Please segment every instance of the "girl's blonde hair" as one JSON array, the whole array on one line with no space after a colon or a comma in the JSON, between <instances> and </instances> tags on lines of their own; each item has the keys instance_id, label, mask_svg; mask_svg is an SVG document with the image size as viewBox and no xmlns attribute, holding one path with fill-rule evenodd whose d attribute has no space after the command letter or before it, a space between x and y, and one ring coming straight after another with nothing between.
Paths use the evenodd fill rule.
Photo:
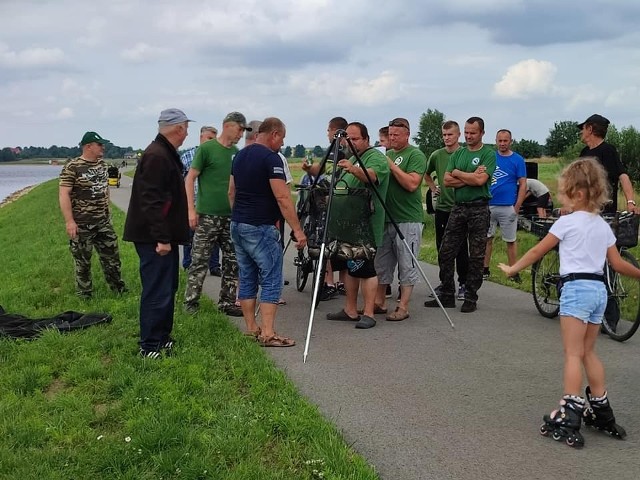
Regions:
<instances>
[{"instance_id":1,"label":"girl's blonde hair","mask_svg":"<svg viewBox=\"0 0 640 480\"><path fill-rule=\"evenodd\" d=\"M591 212L596 213L601 211L604 205L610 201L610 187L607 174L603 166L593 157L586 157L577 159L564 168L559 179L559 193L572 200L576 197L577 191L581 190L585 192L585 209Z\"/></svg>"}]
</instances>

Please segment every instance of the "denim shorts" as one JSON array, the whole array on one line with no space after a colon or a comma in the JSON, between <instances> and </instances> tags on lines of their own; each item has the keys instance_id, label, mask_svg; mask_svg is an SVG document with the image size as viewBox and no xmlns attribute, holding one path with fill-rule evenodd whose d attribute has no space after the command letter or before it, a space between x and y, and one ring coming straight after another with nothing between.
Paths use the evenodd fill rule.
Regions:
<instances>
[{"instance_id":1,"label":"denim shorts","mask_svg":"<svg viewBox=\"0 0 640 480\"><path fill-rule=\"evenodd\" d=\"M577 318L581 320L585 323L601 324L607 303L607 291L604 283L596 280L575 280L564 283L561 293L560 302L560 316L568 316Z\"/></svg>"},{"instance_id":2,"label":"denim shorts","mask_svg":"<svg viewBox=\"0 0 640 480\"><path fill-rule=\"evenodd\" d=\"M260 287L260 302L277 304L282 293L283 279L282 265L283 259L283 251L280 241L280 233L277 227L273 225L261 225L257 226L243 223L231 222L231 235L235 249L239 272L239 281L238 296L239 300L253 299L257 297L258 287Z\"/></svg>"}]
</instances>

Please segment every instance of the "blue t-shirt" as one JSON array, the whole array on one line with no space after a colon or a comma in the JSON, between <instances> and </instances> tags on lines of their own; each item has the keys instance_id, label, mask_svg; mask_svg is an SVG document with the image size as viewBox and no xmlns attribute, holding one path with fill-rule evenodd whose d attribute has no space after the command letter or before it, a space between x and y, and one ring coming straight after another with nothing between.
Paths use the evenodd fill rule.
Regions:
<instances>
[{"instance_id":1,"label":"blue t-shirt","mask_svg":"<svg viewBox=\"0 0 640 480\"><path fill-rule=\"evenodd\" d=\"M519 154L514 152L508 156L503 156L496 151L496 166L491 180L490 191L492 198L488 204L498 206L512 206L516 204L518 189L518 178L526 178L526 167L524 158Z\"/></svg>"},{"instance_id":2,"label":"blue t-shirt","mask_svg":"<svg viewBox=\"0 0 640 480\"><path fill-rule=\"evenodd\" d=\"M254 225L274 225L281 217L279 206L271 188L270 179L279 179L285 181L285 175L282 161L277 153L260 144L253 144L244 148L235 156L232 165L231 173L234 179L235 189L235 198L231 217L232 221Z\"/></svg>"}]
</instances>

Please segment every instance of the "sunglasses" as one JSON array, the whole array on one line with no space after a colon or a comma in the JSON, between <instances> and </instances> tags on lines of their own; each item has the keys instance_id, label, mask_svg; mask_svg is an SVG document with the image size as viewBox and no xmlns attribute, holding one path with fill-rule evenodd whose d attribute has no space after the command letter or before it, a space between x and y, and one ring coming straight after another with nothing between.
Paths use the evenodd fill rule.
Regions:
<instances>
[{"instance_id":1,"label":"sunglasses","mask_svg":"<svg viewBox=\"0 0 640 480\"><path fill-rule=\"evenodd\" d=\"M388 125L391 126L397 127L401 127L406 129L409 130L409 127L405 124L403 122L397 121L392 121L394 120L390 121Z\"/></svg>"}]
</instances>

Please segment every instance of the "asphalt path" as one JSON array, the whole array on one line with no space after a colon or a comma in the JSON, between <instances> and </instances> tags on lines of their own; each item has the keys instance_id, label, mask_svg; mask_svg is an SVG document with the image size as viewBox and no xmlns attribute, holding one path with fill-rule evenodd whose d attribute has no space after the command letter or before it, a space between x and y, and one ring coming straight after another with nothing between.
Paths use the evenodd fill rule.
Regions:
<instances>
[{"instance_id":1,"label":"asphalt path","mask_svg":"<svg viewBox=\"0 0 640 480\"><path fill-rule=\"evenodd\" d=\"M602 335L597 348L605 365L610 399L620 425L627 429L628 439L620 441L583 427L586 445L581 451L538 435L543 415L556 407L562 392L562 350L558 319L545 319L537 313L530 294L486 281L479 292L478 311L467 315L448 308L456 329L452 329L440 310L423 308L428 288L424 282L415 288L410 310L410 318L401 322L388 322L378 314L376 328L358 331L350 322L326 321L325 314L343 308L343 297L321 303L315 313L308 360L303 364L303 349L311 311L311 275L303 293L295 288L294 248L290 246L285 259L285 278L291 281L282 294L288 305L278 308L277 331L297 340L296 347L264 349L295 384L301 393L341 430L346 440L375 467L381 478L389 480L439 479L566 479L591 478L640 479L640 334L622 344ZM132 179L123 175L122 187L111 191L114 204L126 211ZM204 293L217 300L219 278L207 277ZM434 287L438 283L436 267L422 263L427 277ZM229 318L242 329L243 319Z\"/></svg>"}]
</instances>

